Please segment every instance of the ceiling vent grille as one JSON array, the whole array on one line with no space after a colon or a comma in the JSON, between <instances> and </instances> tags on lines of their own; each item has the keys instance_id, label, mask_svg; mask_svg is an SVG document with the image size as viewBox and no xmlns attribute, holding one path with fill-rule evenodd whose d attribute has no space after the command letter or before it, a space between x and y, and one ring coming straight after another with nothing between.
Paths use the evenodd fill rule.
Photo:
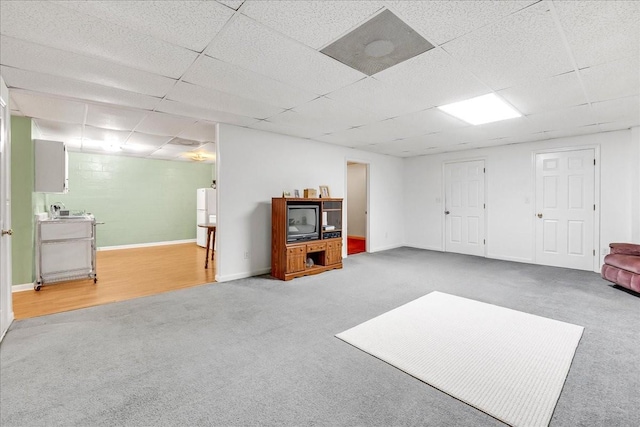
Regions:
<instances>
[{"instance_id":1,"label":"ceiling vent grille","mask_svg":"<svg viewBox=\"0 0 640 427\"><path fill-rule=\"evenodd\" d=\"M198 141L180 138L179 137L175 137L169 141L168 144L187 147L198 147L202 145L203 145L203 143Z\"/></svg>"},{"instance_id":2,"label":"ceiling vent grille","mask_svg":"<svg viewBox=\"0 0 640 427\"><path fill-rule=\"evenodd\" d=\"M435 47L389 10L385 10L326 47L321 52L353 68L370 76L390 67L396 65Z\"/></svg>"}]
</instances>

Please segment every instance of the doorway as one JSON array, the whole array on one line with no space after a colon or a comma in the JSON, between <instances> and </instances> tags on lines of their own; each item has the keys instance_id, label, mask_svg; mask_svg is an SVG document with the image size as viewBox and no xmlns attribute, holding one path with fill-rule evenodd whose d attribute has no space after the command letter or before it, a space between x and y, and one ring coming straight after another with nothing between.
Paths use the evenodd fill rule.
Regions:
<instances>
[{"instance_id":1,"label":"doorway","mask_svg":"<svg viewBox=\"0 0 640 427\"><path fill-rule=\"evenodd\" d=\"M596 253L595 224L596 207L595 202L595 150L591 148L577 150L540 153L536 154L535 160L536 208L535 221L536 263L545 265L593 271Z\"/></svg>"},{"instance_id":2,"label":"doorway","mask_svg":"<svg viewBox=\"0 0 640 427\"><path fill-rule=\"evenodd\" d=\"M12 283L11 254L11 201L10 166L9 119L9 99L8 90L3 80L0 77L0 225L1 233L0 242L0 341L3 338L13 319L13 313L11 289Z\"/></svg>"},{"instance_id":3,"label":"doorway","mask_svg":"<svg viewBox=\"0 0 640 427\"><path fill-rule=\"evenodd\" d=\"M445 203L445 251L470 255L485 256L485 246L486 242L485 233L485 160L474 160L448 163L444 165Z\"/></svg>"},{"instance_id":4,"label":"doorway","mask_svg":"<svg viewBox=\"0 0 640 427\"><path fill-rule=\"evenodd\" d=\"M368 184L369 164L349 161L347 163L347 255L352 255L368 251L368 223L367 219L368 211Z\"/></svg>"}]
</instances>

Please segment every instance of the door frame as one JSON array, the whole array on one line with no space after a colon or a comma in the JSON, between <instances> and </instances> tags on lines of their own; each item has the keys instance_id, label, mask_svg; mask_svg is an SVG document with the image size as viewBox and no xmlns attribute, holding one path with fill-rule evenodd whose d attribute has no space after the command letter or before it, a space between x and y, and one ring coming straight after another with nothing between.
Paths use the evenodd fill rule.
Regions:
<instances>
[{"instance_id":1,"label":"door frame","mask_svg":"<svg viewBox=\"0 0 640 427\"><path fill-rule=\"evenodd\" d=\"M594 250L596 250L596 256L593 257L593 266L592 271L597 273L600 272L601 259L603 256L600 246L601 239L600 232L600 214L601 204L600 193L601 188L600 171L601 173L600 145L581 145L542 149L532 151L531 161L532 177L531 192L532 196L531 211L532 237L532 260L535 265L542 265L538 261L536 242L537 233L536 208L537 204L536 195L537 174L536 163L536 157L540 154L565 152L592 149L594 150L594 157L596 162L594 170L594 201L596 208L594 212L593 235Z\"/></svg>"},{"instance_id":2,"label":"door frame","mask_svg":"<svg viewBox=\"0 0 640 427\"><path fill-rule=\"evenodd\" d=\"M11 229L11 126L9 98L9 92L3 79L0 75L0 105L2 105L4 114L0 121L2 128L0 131L5 134L6 138L4 150L0 158L0 186L3 186L0 190L0 228L5 229ZM10 235L5 235L0 238L0 274L3 278L0 282L0 302L1 306L0 315L3 317L0 320L0 341L2 341L14 318L12 299L12 240Z\"/></svg>"},{"instance_id":3,"label":"door frame","mask_svg":"<svg viewBox=\"0 0 640 427\"><path fill-rule=\"evenodd\" d=\"M365 194L366 198L365 231L365 252L368 253L371 251L370 215L370 197L371 187L370 183L371 173L371 161L346 156L344 164L344 191L345 197L343 201L343 224L346 224L343 228L343 258L347 257L347 235L346 231L348 228L348 217L347 213L348 209L348 163L355 163L364 164L366 168L366 184Z\"/></svg>"},{"instance_id":4,"label":"door frame","mask_svg":"<svg viewBox=\"0 0 640 427\"><path fill-rule=\"evenodd\" d=\"M484 166L485 170L484 175L484 202L485 206L484 213L484 244L483 257L487 259L489 241L488 234L489 203L487 202L488 198L488 177L489 165L488 158L485 156L479 156L477 157L464 158L447 160L442 162L441 171L442 177L441 196L441 228L442 232L441 241L442 252L446 252L446 215L444 214L446 207L446 166L450 164L477 161L484 161Z\"/></svg>"}]
</instances>

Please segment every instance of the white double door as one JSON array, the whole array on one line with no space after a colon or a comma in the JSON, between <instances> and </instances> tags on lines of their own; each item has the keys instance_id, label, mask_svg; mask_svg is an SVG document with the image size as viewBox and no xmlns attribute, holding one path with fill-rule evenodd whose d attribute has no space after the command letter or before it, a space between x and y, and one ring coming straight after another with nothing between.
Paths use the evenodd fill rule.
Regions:
<instances>
[{"instance_id":1,"label":"white double door","mask_svg":"<svg viewBox=\"0 0 640 427\"><path fill-rule=\"evenodd\" d=\"M485 256L485 164L483 160L448 163L444 167L445 177L445 251L478 256Z\"/></svg>"},{"instance_id":2,"label":"white double door","mask_svg":"<svg viewBox=\"0 0 640 427\"><path fill-rule=\"evenodd\" d=\"M546 265L593 271L594 268L595 244L595 154L594 149L581 149L581 150L541 153L536 155L536 224L535 228L536 240L536 263Z\"/></svg>"}]
</instances>

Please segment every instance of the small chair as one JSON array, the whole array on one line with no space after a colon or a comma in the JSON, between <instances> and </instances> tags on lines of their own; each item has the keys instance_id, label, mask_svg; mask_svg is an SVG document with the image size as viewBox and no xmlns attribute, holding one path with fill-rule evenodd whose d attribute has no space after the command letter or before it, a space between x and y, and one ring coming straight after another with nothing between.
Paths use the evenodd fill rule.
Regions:
<instances>
[{"instance_id":1,"label":"small chair","mask_svg":"<svg viewBox=\"0 0 640 427\"><path fill-rule=\"evenodd\" d=\"M603 278L618 285L640 294L640 244L620 243L611 243L609 246L611 250L609 254L605 256L601 272Z\"/></svg>"}]
</instances>

